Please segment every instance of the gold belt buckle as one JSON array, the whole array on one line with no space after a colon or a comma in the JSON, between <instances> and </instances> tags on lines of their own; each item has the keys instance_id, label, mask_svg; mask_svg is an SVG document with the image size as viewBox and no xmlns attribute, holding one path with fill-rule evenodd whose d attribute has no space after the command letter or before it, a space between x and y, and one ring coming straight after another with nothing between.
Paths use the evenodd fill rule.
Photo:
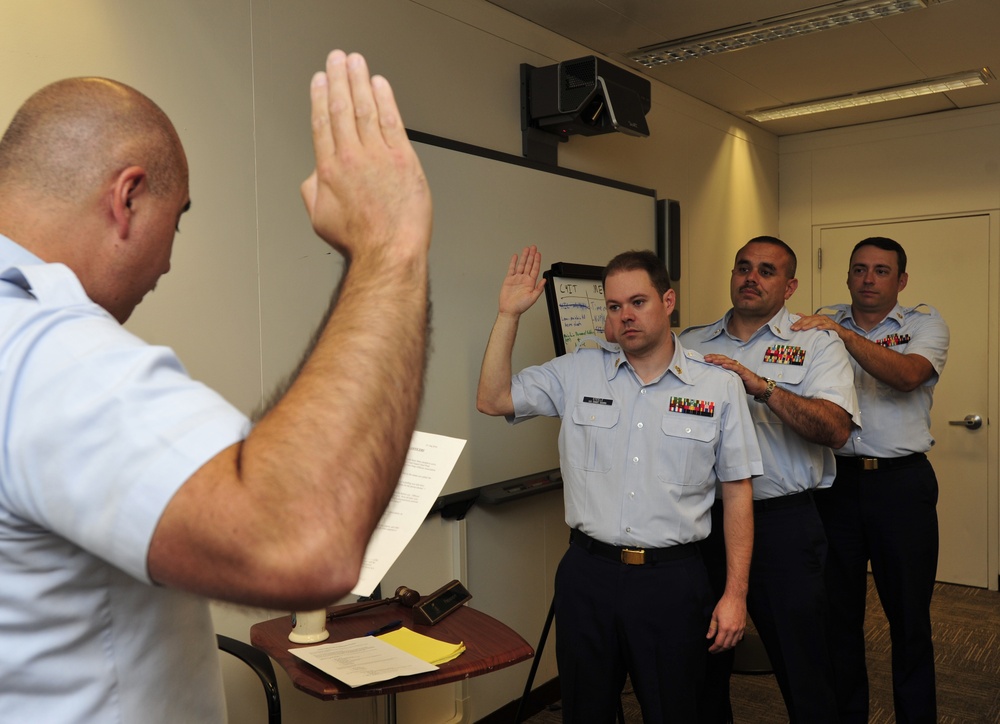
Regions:
<instances>
[{"instance_id":1,"label":"gold belt buckle","mask_svg":"<svg viewBox=\"0 0 1000 724\"><path fill-rule=\"evenodd\" d=\"M862 457L862 465L864 470L869 471L878 469L878 458Z\"/></svg>"},{"instance_id":2,"label":"gold belt buckle","mask_svg":"<svg viewBox=\"0 0 1000 724\"><path fill-rule=\"evenodd\" d=\"M621 551L621 563L628 565L644 565L645 561L645 550L641 549L633 549L623 548Z\"/></svg>"}]
</instances>

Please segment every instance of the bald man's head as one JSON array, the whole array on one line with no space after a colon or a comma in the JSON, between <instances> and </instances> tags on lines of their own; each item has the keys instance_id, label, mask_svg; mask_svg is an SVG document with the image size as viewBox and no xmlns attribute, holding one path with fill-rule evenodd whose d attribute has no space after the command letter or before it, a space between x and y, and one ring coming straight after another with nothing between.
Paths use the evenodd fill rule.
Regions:
<instances>
[{"instance_id":1,"label":"bald man's head","mask_svg":"<svg viewBox=\"0 0 1000 724\"><path fill-rule=\"evenodd\" d=\"M147 97L129 86L102 78L74 78L56 82L35 93L20 108L0 142L0 189L24 191L55 201L83 201L124 168L139 165L146 170L150 194L159 195L170 193L187 182L187 165L182 146L173 125L162 110Z\"/></svg>"}]
</instances>

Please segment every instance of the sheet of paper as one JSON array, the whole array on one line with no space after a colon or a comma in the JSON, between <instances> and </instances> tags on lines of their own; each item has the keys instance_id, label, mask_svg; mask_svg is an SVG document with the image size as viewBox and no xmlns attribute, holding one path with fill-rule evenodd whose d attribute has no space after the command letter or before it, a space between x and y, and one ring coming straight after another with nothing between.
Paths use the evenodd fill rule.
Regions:
<instances>
[{"instance_id":1,"label":"sheet of paper","mask_svg":"<svg viewBox=\"0 0 1000 724\"><path fill-rule=\"evenodd\" d=\"M435 671L437 667L373 636L367 636L339 642L308 647L289 649L289 652L351 687L356 687L397 677Z\"/></svg>"},{"instance_id":2,"label":"sheet of paper","mask_svg":"<svg viewBox=\"0 0 1000 724\"><path fill-rule=\"evenodd\" d=\"M371 595L391 566L402 552L426 517L449 477L465 444L465 440L416 431L412 438L401 476L391 500L367 546L358 583L352 591L354 595L366 597Z\"/></svg>"}]
</instances>

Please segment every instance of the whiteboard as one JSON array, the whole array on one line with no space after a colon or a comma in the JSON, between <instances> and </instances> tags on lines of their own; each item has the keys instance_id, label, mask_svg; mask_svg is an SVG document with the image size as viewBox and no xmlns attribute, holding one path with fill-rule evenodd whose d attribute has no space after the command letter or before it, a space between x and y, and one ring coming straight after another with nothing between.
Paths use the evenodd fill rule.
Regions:
<instances>
[{"instance_id":1,"label":"whiteboard","mask_svg":"<svg viewBox=\"0 0 1000 724\"><path fill-rule=\"evenodd\" d=\"M411 131L411 138L427 175L434 201L434 229L430 255L431 303L432 307L430 349L424 398L418 423L419 430L466 439L467 445L442 494L447 495L558 468L558 419L538 419L511 426L504 419L485 416L476 410L476 391L482 357L497 311L498 293L512 255L535 243L543 256L543 270L560 261L603 267L616 253L631 249L655 250L656 218L655 191L543 165L516 157ZM538 303L521 318L513 359L514 371L555 357L552 331L545 303Z\"/></svg>"},{"instance_id":2,"label":"whiteboard","mask_svg":"<svg viewBox=\"0 0 1000 724\"><path fill-rule=\"evenodd\" d=\"M558 262L543 274L546 281L545 293L552 331L555 350L557 355L574 352L578 347L598 347L597 342L592 337L604 337L607 309L603 285L603 267Z\"/></svg>"}]
</instances>

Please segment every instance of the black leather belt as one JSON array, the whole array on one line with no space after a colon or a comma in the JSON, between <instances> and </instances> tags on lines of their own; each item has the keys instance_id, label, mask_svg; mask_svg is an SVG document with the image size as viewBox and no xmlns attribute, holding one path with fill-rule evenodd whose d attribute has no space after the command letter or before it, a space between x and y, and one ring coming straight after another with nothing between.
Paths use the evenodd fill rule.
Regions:
<instances>
[{"instance_id":1,"label":"black leather belt","mask_svg":"<svg viewBox=\"0 0 1000 724\"><path fill-rule=\"evenodd\" d=\"M836 456L838 465L845 465L851 469L864 471L885 470L911 465L926 459L926 453L914 453L906 456L891 458L881 458L858 456Z\"/></svg>"},{"instance_id":2,"label":"black leather belt","mask_svg":"<svg viewBox=\"0 0 1000 724\"><path fill-rule=\"evenodd\" d=\"M812 490L765 499L753 501L754 513L760 513L775 510L785 509L808 504L812 498Z\"/></svg>"},{"instance_id":3,"label":"black leather belt","mask_svg":"<svg viewBox=\"0 0 1000 724\"><path fill-rule=\"evenodd\" d=\"M615 546L597 540L577 529L572 529L570 537L570 542L579 546L593 555L629 565L643 565L666 561L677 560L695 555L698 551L697 544L693 543L680 544L675 546L660 548L632 548Z\"/></svg>"}]
</instances>

